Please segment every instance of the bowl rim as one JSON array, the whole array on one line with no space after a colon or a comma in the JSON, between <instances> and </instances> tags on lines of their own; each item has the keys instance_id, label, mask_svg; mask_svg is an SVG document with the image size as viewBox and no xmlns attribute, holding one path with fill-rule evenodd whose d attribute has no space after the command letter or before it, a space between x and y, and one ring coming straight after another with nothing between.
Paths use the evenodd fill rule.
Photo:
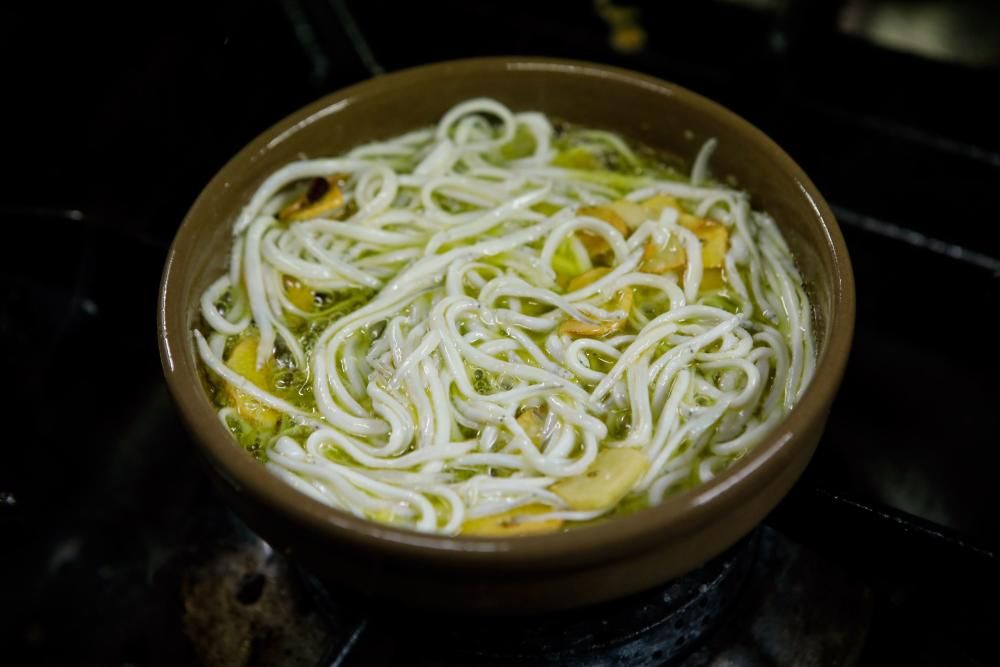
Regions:
<instances>
[{"instance_id":1,"label":"bowl rim","mask_svg":"<svg viewBox=\"0 0 1000 667\"><path fill-rule=\"evenodd\" d=\"M411 560L466 565L496 565L498 557L509 566L553 567L592 562L631 554L651 543L686 536L731 510L773 480L793 458L794 440L816 422L822 422L840 384L853 336L855 312L853 272L843 236L831 210L810 179L783 149L756 127L719 104L676 84L626 69L584 61L537 57L504 56L453 60L414 67L369 79L328 94L292 113L253 139L217 172L192 204L175 236L164 265L157 308L157 324L161 360L168 387L193 438L222 478L239 492L246 493L295 524L328 538ZM814 376L802 397L766 438L740 460L708 482L671 496L669 501L608 521L566 532L508 538L439 535L378 523L320 503L286 484L238 447L220 422L201 383L192 337L185 327L186 312L200 295L184 295L175 283L182 250L209 195L239 173L240 165L251 162L314 122L383 89L437 76L467 76L480 71L543 71L622 83L680 99L700 112L710 114L768 153L794 182L815 213L815 220L825 231L826 243L821 255L828 252L833 268L829 334L817 359Z\"/></svg>"}]
</instances>

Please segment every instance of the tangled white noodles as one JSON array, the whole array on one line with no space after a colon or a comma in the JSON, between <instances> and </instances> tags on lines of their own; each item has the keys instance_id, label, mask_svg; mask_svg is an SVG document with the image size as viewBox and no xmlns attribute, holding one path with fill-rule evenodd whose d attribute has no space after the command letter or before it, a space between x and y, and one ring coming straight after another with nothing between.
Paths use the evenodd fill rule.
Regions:
<instances>
[{"instance_id":1,"label":"tangled white noodles","mask_svg":"<svg viewBox=\"0 0 1000 667\"><path fill-rule=\"evenodd\" d=\"M770 217L751 210L746 194L708 181L707 162L715 140L701 152L688 182L655 174L598 179L584 170L552 166L556 134L544 114L513 112L494 100L474 98L455 107L433 128L357 148L342 158L295 161L267 178L236 221L231 270L207 289L201 301L205 335L195 331L198 352L209 371L282 418L266 449L267 469L307 495L342 510L423 530L455 534L465 521L540 502L552 509L531 519L587 520L611 510L575 511L550 488L557 480L585 472L603 448L638 447L649 464L631 491L655 503L677 487L709 479L749 449L791 408L813 374L812 311L787 245ZM701 241L669 211L626 235L578 208L621 198L638 202L659 193L678 197L689 211L721 221L731 237L725 261L727 290L702 292ZM223 347L252 331L259 339L256 361L305 376L313 405L258 386L225 365ZM288 224L275 215L295 194L295 183L335 172L344 173L343 194L352 214L346 219L315 218ZM290 278L317 292L363 295L354 311L323 320L308 341L295 332L295 322L314 315L289 300L282 281ZM568 292L557 283L557 254L568 251L582 271L592 266L580 232L601 238L610 250L610 270L591 284ZM682 274L640 271L644 242L675 238L689 258ZM564 320L598 324L628 317L631 331L603 338L574 337L559 331ZM621 163L635 168L640 159L617 135L585 130L579 141L615 153ZM630 288L656 308L621 312L613 296ZM519 136L529 136L533 149L515 159L497 158L504 145ZM525 408L537 408L545 421L533 438L516 419ZM241 416L230 405L219 410L222 422L236 430Z\"/></svg>"}]
</instances>

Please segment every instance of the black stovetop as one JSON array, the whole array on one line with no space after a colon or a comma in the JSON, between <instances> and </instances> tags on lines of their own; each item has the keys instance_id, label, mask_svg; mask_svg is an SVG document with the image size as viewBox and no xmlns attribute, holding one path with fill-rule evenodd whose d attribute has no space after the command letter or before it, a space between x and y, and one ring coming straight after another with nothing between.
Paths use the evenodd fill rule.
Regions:
<instances>
[{"instance_id":1,"label":"black stovetop","mask_svg":"<svg viewBox=\"0 0 1000 667\"><path fill-rule=\"evenodd\" d=\"M885 49L837 29L843 2L787 2L783 11L746 8L783 3L639 3L646 45L632 54L612 49L602 3L457 2L409 3L284 0L262 6L227 1L197 10L169 3L100 10L91 7L16 9L3 24L7 173L0 183L0 216L6 238L0 272L0 329L9 419L17 426L0 452L0 664L332 664L488 662L488 652L444 656L434 639L448 619L415 625L376 613L321 586L246 530L214 496L167 394L156 351L155 302L162 260L182 215L215 170L255 134L313 98L381 71L455 57L515 53L571 57L621 65L680 83L725 104L759 126L792 154L832 203L848 242L858 284L858 320L852 358L818 453L800 482L754 538L746 585L705 641L685 650L684 664L992 664L994 632L999 625L997 575L1000 414L992 319L1000 307L1000 238L992 199L1000 181L999 68L935 61ZM654 664L670 652L636 644L638 653L622 653L632 626L620 605L591 610L586 618L556 619L548 636L507 622L504 635L528 648L591 635L593 625L623 624L600 659L567 652L565 664Z\"/></svg>"}]
</instances>

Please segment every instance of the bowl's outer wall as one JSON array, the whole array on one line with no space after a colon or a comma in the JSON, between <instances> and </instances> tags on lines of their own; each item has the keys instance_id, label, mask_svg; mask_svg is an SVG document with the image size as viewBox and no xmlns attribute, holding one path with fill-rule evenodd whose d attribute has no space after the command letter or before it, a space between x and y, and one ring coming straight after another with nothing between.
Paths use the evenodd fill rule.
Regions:
<instances>
[{"instance_id":1,"label":"bowl's outer wall","mask_svg":"<svg viewBox=\"0 0 1000 667\"><path fill-rule=\"evenodd\" d=\"M174 242L164 272L159 312L161 353L168 382L183 417L221 480L223 492L249 524L276 544L288 548L317 573L372 594L407 599L429 606L501 612L522 612L576 606L644 589L687 571L725 549L752 529L791 487L813 453L842 374L853 330L854 306L853 278L841 235L825 202L799 168L773 143L741 119L697 95L658 80L602 66L541 59L503 58L444 63L377 78L327 97L299 111L258 137L219 172L193 206ZM218 420L202 387L190 331L197 322L199 293L224 270L234 218L262 181L276 169L295 159L336 155L352 147L432 124L455 103L477 96L491 96L515 110L536 110L573 123L616 131L633 140L692 159L704 140L714 137L720 142L711 164L717 177L730 177L752 194L753 205L772 214L792 247L816 311L817 375L799 405L768 440L714 481L661 506L591 528L558 535L494 541L425 536L362 521L305 498L269 474L235 445Z\"/></svg>"}]
</instances>

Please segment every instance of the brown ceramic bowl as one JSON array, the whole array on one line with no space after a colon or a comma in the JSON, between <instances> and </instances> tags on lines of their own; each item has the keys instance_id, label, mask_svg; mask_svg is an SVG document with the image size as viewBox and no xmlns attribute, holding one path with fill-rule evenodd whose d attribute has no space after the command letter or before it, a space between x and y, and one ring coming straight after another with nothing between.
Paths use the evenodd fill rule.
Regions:
<instances>
[{"instance_id":1,"label":"brown ceramic bowl","mask_svg":"<svg viewBox=\"0 0 1000 667\"><path fill-rule=\"evenodd\" d=\"M510 613L541 611L585 605L645 589L692 570L752 530L787 492L812 456L843 373L852 337L855 305L852 271L842 235L826 202L792 159L760 131L719 105L673 84L625 70L581 62L509 57L446 62L381 76L330 95L289 116L252 141L215 176L195 202L177 234L164 269L159 306L159 339L165 376L184 419L214 471L226 498L253 529L321 576L371 594L441 609ZM516 110L537 110L574 123L616 131L636 141L692 158L705 138L720 140L711 164L716 175L731 176L752 195L754 206L772 213L792 248L815 306L818 361L814 379L797 405L768 438L738 463L705 485L672 497L659 506L594 526L563 533L510 539L451 537L423 534L363 520L313 501L274 477L242 450L219 421L204 387L190 331L198 319L199 294L223 270L236 214L268 174L291 160L337 154L357 145L432 124L453 104L474 96L491 96Z\"/></svg>"}]
</instances>

